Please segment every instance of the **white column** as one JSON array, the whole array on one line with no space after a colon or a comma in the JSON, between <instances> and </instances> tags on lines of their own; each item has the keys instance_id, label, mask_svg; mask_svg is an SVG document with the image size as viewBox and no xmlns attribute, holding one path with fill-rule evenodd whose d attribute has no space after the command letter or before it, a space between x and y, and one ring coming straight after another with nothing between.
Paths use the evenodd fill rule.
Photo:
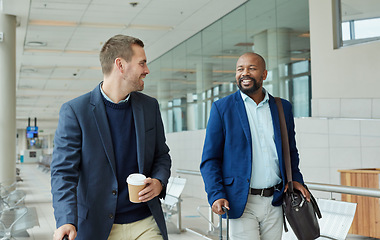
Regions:
<instances>
[{"instance_id":1,"label":"white column","mask_svg":"<svg viewBox=\"0 0 380 240\"><path fill-rule=\"evenodd\" d=\"M267 62L268 56L268 48L267 31L265 30L253 36L253 51L258 54L261 55Z\"/></svg>"},{"instance_id":2,"label":"white column","mask_svg":"<svg viewBox=\"0 0 380 240\"><path fill-rule=\"evenodd\" d=\"M187 93L187 115L186 113L187 119L187 130L191 131L192 130L196 130L197 128L196 129L195 115L194 111L195 111L194 105L193 93Z\"/></svg>"},{"instance_id":3,"label":"white column","mask_svg":"<svg viewBox=\"0 0 380 240\"><path fill-rule=\"evenodd\" d=\"M0 40L0 118L0 184L9 185L16 180L16 175L15 171L16 167L16 52L15 48L16 38L16 17L14 16L0 13L0 34L2 34L2 40Z\"/></svg>"},{"instance_id":4,"label":"white column","mask_svg":"<svg viewBox=\"0 0 380 240\"><path fill-rule=\"evenodd\" d=\"M204 100L206 96L206 91L212 87L212 74L213 72L212 67L212 63L200 63L196 65L196 79L197 101L198 114L197 119L197 125L198 129L202 129L205 128L206 124L206 101ZM208 111L210 110L209 108Z\"/></svg>"},{"instance_id":5,"label":"white column","mask_svg":"<svg viewBox=\"0 0 380 240\"><path fill-rule=\"evenodd\" d=\"M268 29L268 52L267 67L268 71L271 71L273 79L273 91L272 93L274 96L285 97L287 92L285 86L285 82L280 80L279 67L281 67L281 64L288 63L290 56L290 41L289 37L290 29L286 28L276 28L272 29Z\"/></svg>"},{"instance_id":6,"label":"white column","mask_svg":"<svg viewBox=\"0 0 380 240\"><path fill-rule=\"evenodd\" d=\"M162 80L161 81L157 83L157 97L160 104L161 110L160 108L161 116L164 126L166 134L173 131L172 121L169 121L168 110L168 98L169 98L168 94L170 90L170 86L169 83L166 82Z\"/></svg>"}]
</instances>

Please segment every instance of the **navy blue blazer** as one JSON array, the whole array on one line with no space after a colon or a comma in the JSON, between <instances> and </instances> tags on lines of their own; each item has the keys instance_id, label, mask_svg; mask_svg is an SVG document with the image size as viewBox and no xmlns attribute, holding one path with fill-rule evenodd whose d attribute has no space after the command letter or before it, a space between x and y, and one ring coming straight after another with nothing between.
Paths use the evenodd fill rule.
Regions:
<instances>
[{"instance_id":1,"label":"navy blue blazer","mask_svg":"<svg viewBox=\"0 0 380 240\"><path fill-rule=\"evenodd\" d=\"M98 85L94 90L62 105L60 112L58 125L55 135L53 157L51 168L51 181L54 211L57 228L64 224L71 223L77 227L77 240L83 240L94 239L107 240L112 227L116 209L118 185L117 181L112 140L103 99ZM165 142L164 130L157 100L138 92L132 92L130 96L136 131L137 153L139 172L149 177L159 179L166 186L170 174L171 160L168 153L169 149ZM160 202L158 197L165 197L165 187L160 195L147 203L165 240L168 239L166 226Z\"/></svg>"},{"instance_id":2,"label":"navy blue blazer","mask_svg":"<svg viewBox=\"0 0 380 240\"><path fill-rule=\"evenodd\" d=\"M208 198L209 204L212 205L215 200L223 198L228 200L230 208L229 214L230 218L238 218L243 214L248 197L250 185L252 164L252 142L249 124L244 104L239 90L237 92L219 100L213 103L206 131L204 146L200 168ZM299 157L295 139L294 122L291 103L283 99L282 102L287 126L291 157L293 180L303 184L303 178L299 168ZM279 159L280 169L283 183L287 182L284 162L282 154L282 146L280 126L277 107L273 96L269 95L269 104L273 122L274 132L274 139ZM281 205L284 188L284 183L282 189L275 191L272 204L275 206Z\"/></svg>"}]
</instances>

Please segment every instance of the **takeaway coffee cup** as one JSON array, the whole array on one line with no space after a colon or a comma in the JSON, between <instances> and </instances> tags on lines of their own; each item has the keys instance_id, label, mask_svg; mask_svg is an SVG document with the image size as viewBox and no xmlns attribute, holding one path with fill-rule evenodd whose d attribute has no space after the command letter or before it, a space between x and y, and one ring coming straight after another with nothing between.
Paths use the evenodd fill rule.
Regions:
<instances>
[{"instance_id":1,"label":"takeaway coffee cup","mask_svg":"<svg viewBox=\"0 0 380 240\"><path fill-rule=\"evenodd\" d=\"M142 174L136 173L132 174L130 174L127 179L129 195L129 200L134 203L139 203L141 202L139 199L138 193L143 189L145 188L145 184L144 181L146 178L146 176Z\"/></svg>"}]
</instances>

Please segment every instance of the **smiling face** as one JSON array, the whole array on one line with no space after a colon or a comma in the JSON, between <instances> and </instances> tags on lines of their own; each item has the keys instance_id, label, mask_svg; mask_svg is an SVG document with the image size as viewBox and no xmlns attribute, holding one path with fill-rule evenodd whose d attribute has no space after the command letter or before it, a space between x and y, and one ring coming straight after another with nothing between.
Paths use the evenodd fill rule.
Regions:
<instances>
[{"instance_id":1,"label":"smiling face","mask_svg":"<svg viewBox=\"0 0 380 240\"><path fill-rule=\"evenodd\" d=\"M132 46L133 54L131 59L128 63L125 59L121 59L122 62L125 67L123 70L123 79L131 90L132 91L142 91L144 88L144 83L143 79L147 76L146 75L150 73L146 63L147 63L145 52L143 48L144 47L138 46L140 45L133 44Z\"/></svg>"},{"instance_id":2,"label":"smiling face","mask_svg":"<svg viewBox=\"0 0 380 240\"><path fill-rule=\"evenodd\" d=\"M267 71L265 68L265 63L263 59L258 55L254 53L245 53L238 59L236 67L236 81L239 88L242 92L248 95L254 94L262 90L263 82L267 76Z\"/></svg>"}]
</instances>

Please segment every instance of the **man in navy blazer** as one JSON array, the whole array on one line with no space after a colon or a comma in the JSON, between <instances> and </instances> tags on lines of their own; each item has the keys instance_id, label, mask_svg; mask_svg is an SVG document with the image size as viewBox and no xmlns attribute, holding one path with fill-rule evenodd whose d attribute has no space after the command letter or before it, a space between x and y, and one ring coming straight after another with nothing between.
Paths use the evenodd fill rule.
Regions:
<instances>
[{"instance_id":1,"label":"man in navy blazer","mask_svg":"<svg viewBox=\"0 0 380 240\"><path fill-rule=\"evenodd\" d=\"M150 72L147 68L143 42L136 38L117 34L105 43L100 53L100 58L104 79L94 90L62 105L54 141L53 160L51 166L51 181L54 211L57 228L54 235L54 240L61 240L66 234L71 240L108 239L168 239L166 226L159 198L163 198L170 173L171 161L166 141L158 103L155 99L138 92L144 89L144 78ZM145 189L139 192L141 203L130 203L126 179L130 173L141 173L147 176Z\"/></svg>"},{"instance_id":2,"label":"man in navy blazer","mask_svg":"<svg viewBox=\"0 0 380 240\"><path fill-rule=\"evenodd\" d=\"M283 157L280 127L278 112L274 99L263 87L263 82L267 76L264 59L256 53L245 53L237 60L236 75L236 81L240 90L233 94L214 102L210 113L200 168L205 185L209 203L216 214L224 214L222 206L229 208L230 226L230 236L232 240L265 239L270 240L281 239L283 222L282 208L281 207L283 194L287 187L287 182ZM282 99L287 127L290 148L294 186L301 191L306 198L310 200L309 192L303 186L304 182L299 167L299 158L295 140L294 123L291 104L287 101Z\"/></svg>"}]
</instances>

